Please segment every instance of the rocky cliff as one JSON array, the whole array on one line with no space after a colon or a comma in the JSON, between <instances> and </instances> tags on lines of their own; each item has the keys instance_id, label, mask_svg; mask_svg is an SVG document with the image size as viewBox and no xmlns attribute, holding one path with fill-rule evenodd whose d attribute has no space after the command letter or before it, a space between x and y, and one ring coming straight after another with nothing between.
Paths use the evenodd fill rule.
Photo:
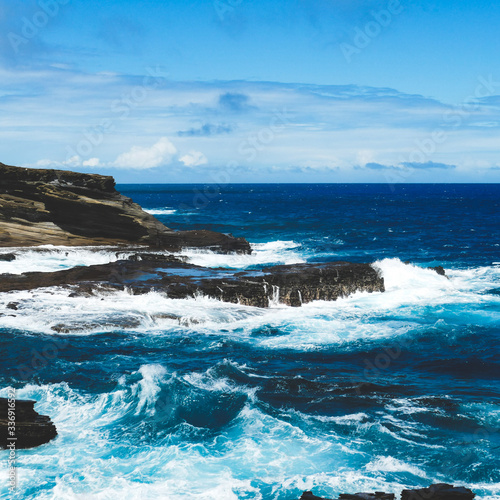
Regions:
<instances>
[{"instance_id":1,"label":"rocky cliff","mask_svg":"<svg viewBox=\"0 0 500 500\"><path fill-rule=\"evenodd\" d=\"M50 244L74 246L85 245L110 245L133 244L178 251L183 247L201 247L223 252L251 253L247 240L209 231L172 231L130 199L120 194L115 188L113 177L58 170L33 169L10 166L0 163L0 247L25 247Z\"/></svg>"}]
</instances>

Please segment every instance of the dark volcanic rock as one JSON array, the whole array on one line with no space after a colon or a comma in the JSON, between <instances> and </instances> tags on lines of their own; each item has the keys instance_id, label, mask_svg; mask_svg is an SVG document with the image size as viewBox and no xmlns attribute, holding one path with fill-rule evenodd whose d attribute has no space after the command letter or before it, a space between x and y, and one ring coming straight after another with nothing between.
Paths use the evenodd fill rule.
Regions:
<instances>
[{"instance_id":1,"label":"dark volcanic rock","mask_svg":"<svg viewBox=\"0 0 500 500\"><path fill-rule=\"evenodd\" d=\"M338 498L341 500L395 500L395 495L391 493L379 492L375 493L367 493L345 494L340 494ZM300 498L300 500L333 500L314 495L311 491L305 491Z\"/></svg>"},{"instance_id":2,"label":"dark volcanic rock","mask_svg":"<svg viewBox=\"0 0 500 500\"><path fill-rule=\"evenodd\" d=\"M367 493L345 494L339 494L339 500L394 500L396 495L392 493L378 492L373 493Z\"/></svg>"},{"instance_id":3,"label":"dark volcanic rock","mask_svg":"<svg viewBox=\"0 0 500 500\"><path fill-rule=\"evenodd\" d=\"M475 495L472 491L463 487L455 487L452 485L441 483L426 488L410 490L403 490L401 494L401 500L472 500ZM395 493L376 492L372 493L340 494L337 500L395 500ZM300 498L300 500L333 500L314 495L311 491L305 491Z\"/></svg>"},{"instance_id":4,"label":"dark volcanic rock","mask_svg":"<svg viewBox=\"0 0 500 500\"><path fill-rule=\"evenodd\" d=\"M182 247L201 247L223 252L233 252L250 253L250 246L246 240L210 231L172 231L128 198L116 191L113 177L56 170L32 169L9 166L0 163L0 247L25 247L48 244L59 245L103 245L136 244L179 251Z\"/></svg>"},{"instance_id":5,"label":"dark volcanic rock","mask_svg":"<svg viewBox=\"0 0 500 500\"><path fill-rule=\"evenodd\" d=\"M37 401L27 400L15 400L15 414L15 441L8 440L9 436L8 419L8 412L13 409L9 407L9 400L5 398L0 398L0 448L6 448L10 443L15 442L15 449L32 448L47 443L54 438L57 434L56 428L48 416L44 416L37 413L34 409L34 405Z\"/></svg>"},{"instance_id":6,"label":"dark volcanic rock","mask_svg":"<svg viewBox=\"0 0 500 500\"><path fill-rule=\"evenodd\" d=\"M321 264L303 264L271 267L258 271L237 272L226 269L210 269L188 264L166 255L163 260L157 255L151 258L146 254L142 254L139 260L120 260L109 264L80 267L54 272L43 273L37 272L14 275L3 275L0 284L0 292L15 290L25 290L42 287L72 285L73 291L72 296L92 294L95 290L128 289L135 294L146 293L153 289L166 293L172 298L184 298L202 294L228 302L259 307L267 307L272 303L296 306L315 300L335 300L340 297L345 297L357 291L384 292L384 280L370 265L344 262L337 262Z\"/></svg>"},{"instance_id":7,"label":"dark volcanic rock","mask_svg":"<svg viewBox=\"0 0 500 500\"><path fill-rule=\"evenodd\" d=\"M428 269L434 270L437 274L442 276L446 276L446 274L445 269L441 266L437 266L433 267L429 267Z\"/></svg>"},{"instance_id":8,"label":"dark volcanic rock","mask_svg":"<svg viewBox=\"0 0 500 500\"><path fill-rule=\"evenodd\" d=\"M4 261L9 262L14 261L16 258L15 254L11 253L7 253L5 254L0 254L0 261Z\"/></svg>"},{"instance_id":9,"label":"dark volcanic rock","mask_svg":"<svg viewBox=\"0 0 500 500\"><path fill-rule=\"evenodd\" d=\"M462 487L455 487L452 485L443 483L439 483L426 488L410 490L403 490L401 494L401 500L472 500L476 495L469 489Z\"/></svg>"},{"instance_id":10,"label":"dark volcanic rock","mask_svg":"<svg viewBox=\"0 0 500 500\"><path fill-rule=\"evenodd\" d=\"M369 264L359 264L339 261L325 264L300 264L275 266L263 270L272 276L265 279L271 286L280 288L276 291L279 295L279 302L292 306L296 306L316 300L323 300L328 301L335 300L339 297L346 297L357 291L384 291L383 279L378 274Z\"/></svg>"},{"instance_id":11,"label":"dark volcanic rock","mask_svg":"<svg viewBox=\"0 0 500 500\"><path fill-rule=\"evenodd\" d=\"M310 491L304 491L300 498L300 500L331 500L333 499L328 499L324 497L319 497L315 495Z\"/></svg>"}]
</instances>

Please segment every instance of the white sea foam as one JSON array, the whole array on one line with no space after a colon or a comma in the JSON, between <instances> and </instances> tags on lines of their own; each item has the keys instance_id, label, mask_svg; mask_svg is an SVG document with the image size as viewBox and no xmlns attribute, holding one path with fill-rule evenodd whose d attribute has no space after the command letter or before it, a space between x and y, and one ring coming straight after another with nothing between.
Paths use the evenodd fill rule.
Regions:
<instances>
[{"instance_id":1,"label":"white sea foam","mask_svg":"<svg viewBox=\"0 0 500 500\"><path fill-rule=\"evenodd\" d=\"M138 247L134 247L110 250L109 247L74 247L46 245L31 249L21 248L12 248L0 250L0 254L12 253L16 254L16 259L9 262L0 260L0 273L17 274L28 272L51 272L78 266L105 264L128 256L142 249ZM239 254L221 254L203 249L185 249L176 255L187 256L190 263L207 267L247 268L251 266L262 265L288 264L305 262L299 251L300 245L292 241L274 241L267 243L257 243L252 245L253 253L249 255ZM169 254L169 252L155 252L160 253Z\"/></svg>"},{"instance_id":2,"label":"white sea foam","mask_svg":"<svg viewBox=\"0 0 500 500\"><path fill-rule=\"evenodd\" d=\"M491 266L483 266L472 268L451 270L447 273L454 282L455 282L457 287L464 288L478 293L485 292L491 289L499 288L500 282L500 264L497 263Z\"/></svg>"},{"instance_id":3,"label":"white sea foam","mask_svg":"<svg viewBox=\"0 0 500 500\"><path fill-rule=\"evenodd\" d=\"M335 422L336 424L350 426L356 426L360 423L369 419L369 416L365 413L358 413L354 414L350 414L339 416L330 416L314 415L311 417L304 415L304 417L309 418L313 418L319 421L324 422Z\"/></svg>"},{"instance_id":4,"label":"white sea foam","mask_svg":"<svg viewBox=\"0 0 500 500\"><path fill-rule=\"evenodd\" d=\"M66 330L71 334L85 335L99 332L127 330L167 334L173 328L195 328L208 333L249 318L264 314L265 310L225 303L218 300L200 296L190 299L170 299L162 293L152 292L142 295L133 295L125 291L98 293L91 297L70 297L71 290L54 287L29 291L10 292L0 294L0 305L8 314L0 317L0 327L15 328L32 332L54 333L56 329L62 333ZM12 302L18 303L17 310L10 310L5 306Z\"/></svg>"},{"instance_id":5,"label":"white sea foam","mask_svg":"<svg viewBox=\"0 0 500 500\"><path fill-rule=\"evenodd\" d=\"M456 288L446 277L438 275L434 270L422 268L411 264L406 264L395 258L376 261L373 267L379 270L384 278L386 292L393 296L395 292L403 291L409 300L416 301L428 301L433 298Z\"/></svg>"},{"instance_id":6,"label":"white sea foam","mask_svg":"<svg viewBox=\"0 0 500 500\"><path fill-rule=\"evenodd\" d=\"M379 472L407 472L413 475L421 477L427 479L427 474L422 470L418 467L409 463L403 462L393 457L387 456L380 456L365 466L366 470L370 471Z\"/></svg>"},{"instance_id":7,"label":"white sea foam","mask_svg":"<svg viewBox=\"0 0 500 500\"><path fill-rule=\"evenodd\" d=\"M162 365L144 365L139 369L142 379L136 387L138 389L134 392L139 393L140 396L136 411L136 415L140 414L142 409L147 405L149 414L155 413L152 407L156 401L161 390L161 383L165 381L165 377L167 374L167 370Z\"/></svg>"},{"instance_id":8,"label":"white sea foam","mask_svg":"<svg viewBox=\"0 0 500 500\"><path fill-rule=\"evenodd\" d=\"M248 255L244 254L229 254L225 255L205 250L191 249L184 249L180 254L187 256L190 263L197 265L208 267L214 267L239 268L243 269L251 266L264 265L271 265L301 263L306 262L299 251L300 244L292 241L275 241L266 243L254 243L251 245L252 249L252 254Z\"/></svg>"},{"instance_id":9,"label":"white sea foam","mask_svg":"<svg viewBox=\"0 0 500 500\"><path fill-rule=\"evenodd\" d=\"M120 252L116 250L110 252L109 247L75 247L53 246L39 246L34 249L11 249L7 252L3 251L0 253L15 253L16 259L10 262L0 261L0 273L19 274L27 272L50 272L80 266L103 264L116 261L120 256Z\"/></svg>"},{"instance_id":10,"label":"white sea foam","mask_svg":"<svg viewBox=\"0 0 500 500\"><path fill-rule=\"evenodd\" d=\"M354 340L403 335L411 328L405 323L392 321L369 325L370 311L362 311L370 294L362 294L335 302L317 302L306 305L302 308L279 307L267 309L232 304L201 296L190 299L170 299L162 293L152 292L142 295L132 295L125 291L100 293L90 297L70 297L70 290L54 288L0 294L0 306L10 313L0 318L0 326L34 332L53 333L57 331L63 334L67 331L72 335L85 335L107 331L126 330L146 332L157 335L169 335L172 329L188 329L200 334L211 335L215 333L272 348L308 349L323 345L346 344ZM253 336L262 328L279 330L283 335L267 337ZM18 302L17 310L10 310L5 307L11 302Z\"/></svg>"},{"instance_id":11,"label":"white sea foam","mask_svg":"<svg viewBox=\"0 0 500 500\"><path fill-rule=\"evenodd\" d=\"M165 207L165 208L149 209L145 209L143 210L152 215L172 215L177 213L177 210Z\"/></svg>"}]
</instances>

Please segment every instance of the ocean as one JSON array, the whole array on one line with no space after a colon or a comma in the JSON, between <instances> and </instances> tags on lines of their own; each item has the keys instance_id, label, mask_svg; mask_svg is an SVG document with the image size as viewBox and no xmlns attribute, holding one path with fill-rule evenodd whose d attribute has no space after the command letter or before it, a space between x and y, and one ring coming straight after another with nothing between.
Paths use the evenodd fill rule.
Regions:
<instances>
[{"instance_id":1,"label":"ocean","mask_svg":"<svg viewBox=\"0 0 500 500\"><path fill-rule=\"evenodd\" d=\"M18 453L16 494L8 494L7 466L0 466L0 497L26 499L232 499L294 500L306 489L327 497L360 491L400 492L403 488L427 486L436 481L472 488L478 499L500 499L499 379L500 291L500 185L424 184L240 184L236 185L121 185L117 188L173 229L209 229L247 238L252 243L253 255L219 255L209 251L186 250L189 262L203 266L248 269L303 262L346 261L371 263L385 278L386 293L361 293L333 302L313 302L298 308L276 305L266 309L224 303L202 296L176 301L154 291L140 297L123 292L106 292L90 297L70 297L69 290L54 288L0 294L0 396L6 397L10 386L16 388L18 398L36 399L36 411L51 417L60 433L52 443ZM23 252L13 262L0 262L0 274L55 270L116 260L120 255L107 249L45 247ZM55 333L59 324L71 325L70 334ZM444 266L446 277L435 273L429 266ZM0 451L0 462L7 463L7 451ZM17 310L6 307L17 302Z\"/></svg>"}]
</instances>

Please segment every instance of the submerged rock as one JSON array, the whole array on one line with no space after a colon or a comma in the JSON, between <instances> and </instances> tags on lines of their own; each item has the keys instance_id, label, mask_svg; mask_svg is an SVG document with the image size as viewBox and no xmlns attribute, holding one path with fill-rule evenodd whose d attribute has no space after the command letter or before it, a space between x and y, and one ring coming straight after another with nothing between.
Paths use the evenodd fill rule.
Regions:
<instances>
[{"instance_id":1,"label":"submerged rock","mask_svg":"<svg viewBox=\"0 0 500 500\"><path fill-rule=\"evenodd\" d=\"M210 231L172 231L130 199L120 194L115 188L113 177L58 170L33 169L10 166L0 163L0 247L28 247L47 244L72 246L136 244L178 251L184 247L200 247L222 252L251 253L250 244L244 239Z\"/></svg>"},{"instance_id":2,"label":"submerged rock","mask_svg":"<svg viewBox=\"0 0 500 500\"><path fill-rule=\"evenodd\" d=\"M0 448L7 448L11 443L15 443L15 449L32 448L47 443L57 436L57 430L50 417L38 414L34 409L34 405L37 401L27 400L15 400L15 407L9 406L9 399L5 398L0 398ZM14 411L14 418L15 426L14 435L10 435L10 427L8 425L9 410ZM16 438L15 441L7 438Z\"/></svg>"},{"instance_id":3,"label":"submerged rock","mask_svg":"<svg viewBox=\"0 0 500 500\"><path fill-rule=\"evenodd\" d=\"M141 323L138 318L118 318L114 320L106 320L105 322L85 323L60 323L53 326L51 328L54 332L59 333L72 334L97 329L107 328L126 329L132 329L138 327Z\"/></svg>"},{"instance_id":4,"label":"submerged rock","mask_svg":"<svg viewBox=\"0 0 500 500\"><path fill-rule=\"evenodd\" d=\"M15 260L16 259L16 255L13 253L6 253L4 254L0 254L0 261L9 262L11 262Z\"/></svg>"},{"instance_id":5,"label":"submerged rock","mask_svg":"<svg viewBox=\"0 0 500 500\"><path fill-rule=\"evenodd\" d=\"M82 295L87 296L98 291L127 289L136 294L146 293L152 290L164 292L171 298L186 298L201 294L227 302L259 307L268 307L273 304L284 304L296 307L314 300L332 301L340 297L346 297L358 291L377 292L384 292L384 281L377 271L368 264L337 262L318 264L302 264L277 266L266 268L261 271L237 271L226 269L211 269L188 264L178 260L173 260L171 256L149 258L147 254L143 254L140 260L121 260L108 264L74 268L55 272L35 272L18 275L3 275L0 284L0 293L15 290L28 290L41 287L60 286L72 286L72 296Z\"/></svg>"}]
</instances>

